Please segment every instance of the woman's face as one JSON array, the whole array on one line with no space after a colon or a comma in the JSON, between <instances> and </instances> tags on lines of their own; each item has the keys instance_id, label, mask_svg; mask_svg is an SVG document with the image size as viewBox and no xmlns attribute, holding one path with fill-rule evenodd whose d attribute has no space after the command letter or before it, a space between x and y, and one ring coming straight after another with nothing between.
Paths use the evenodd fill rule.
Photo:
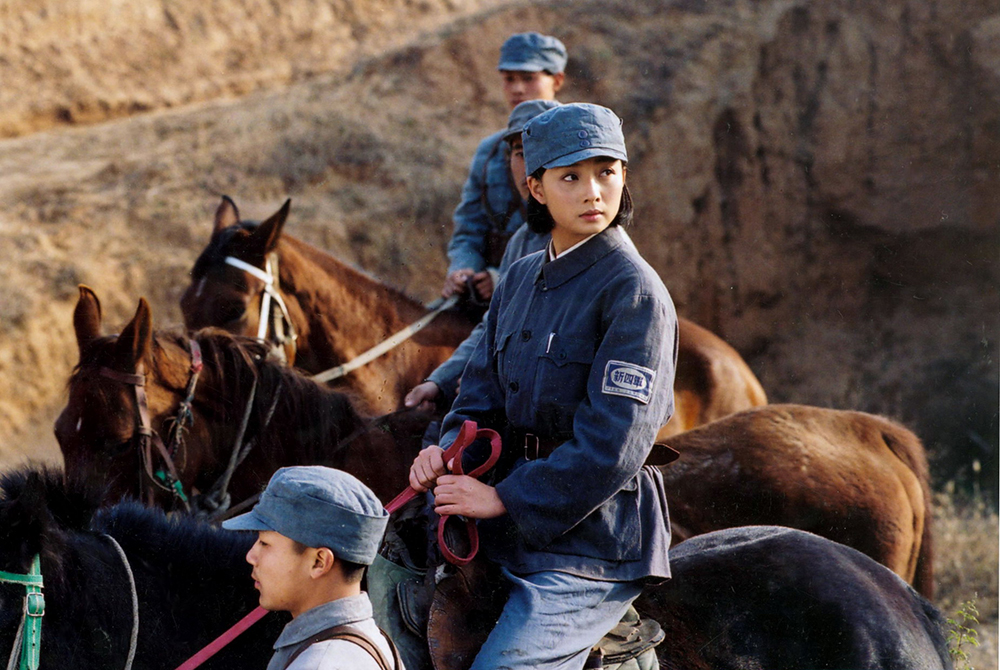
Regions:
<instances>
[{"instance_id":1,"label":"woman's face","mask_svg":"<svg viewBox=\"0 0 1000 670\"><path fill-rule=\"evenodd\" d=\"M621 160L595 156L569 166L547 169L540 179L528 177L528 186L532 196L540 203L546 206L555 223L552 238L555 249L558 253L589 237L606 229L619 211L625 180L625 167Z\"/></svg>"}]
</instances>

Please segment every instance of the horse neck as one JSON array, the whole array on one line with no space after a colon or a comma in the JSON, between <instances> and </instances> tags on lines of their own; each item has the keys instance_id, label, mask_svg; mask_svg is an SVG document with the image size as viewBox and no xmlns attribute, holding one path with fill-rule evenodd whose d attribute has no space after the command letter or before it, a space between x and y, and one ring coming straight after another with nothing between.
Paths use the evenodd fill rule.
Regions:
<instances>
[{"instance_id":1,"label":"horse neck","mask_svg":"<svg viewBox=\"0 0 1000 670\"><path fill-rule=\"evenodd\" d=\"M204 391L196 405L206 425L209 445L201 445L212 452L216 467L202 472L206 479L222 474L233 450L252 442L246 463L237 468L253 470L254 461L264 469L299 463L318 462L332 445L363 427L366 419L357 413L347 396L312 382L293 370L274 362L264 361L258 364L256 386L249 373L241 375L241 380L221 380L217 369L211 368L206 360ZM230 401L228 411L221 406L217 391L226 388L226 396ZM239 434L248 405L250 409L242 440Z\"/></svg>"},{"instance_id":2,"label":"horse neck","mask_svg":"<svg viewBox=\"0 0 1000 670\"><path fill-rule=\"evenodd\" d=\"M427 311L423 304L400 291L378 281L348 266L332 256L291 237L285 237L279 245L281 257L280 268L282 291L288 293L301 309L300 331L309 333L310 344L317 344L316 349L329 349L337 363L358 354L358 343L364 343L362 351L420 318ZM467 318L446 312L427 327L423 338L434 337L432 344L454 346L466 336L472 327ZM438 334L437 338L428 334L433 332Z\"/></svg>"},{"instance_id":3,"label":"horse neck","mask_svg":"<svg viewBox=\"0 0 1000 670\"><path fill-rule=\"evenodd\" d=\"M43 638L41 646L41 667L71 667L83 670L100 670L107 668L125 667L132 627L131 589L124 565L108 540L90 533L68 532L64 534L66 542L61 560L62 566L58 576L47 570L43 560L42 572L45 583L46 608L43 623Z\"/></svg>"}]
</instances>

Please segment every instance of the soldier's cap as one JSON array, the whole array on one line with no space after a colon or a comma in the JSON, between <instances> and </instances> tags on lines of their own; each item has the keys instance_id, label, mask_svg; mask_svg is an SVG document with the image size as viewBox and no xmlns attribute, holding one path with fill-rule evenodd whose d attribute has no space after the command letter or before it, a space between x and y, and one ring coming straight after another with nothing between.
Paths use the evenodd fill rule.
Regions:
<instances>
[{"instance_id":1,"label":"soldier's cap","mask_svg":"<svg viewBox=\"0 0 1000 670\"><path fill-rule=\"evenodd\" d=\"M621 120L614 112L605 107L587 103L571 103L557 106L529 120L522 131L526 174L532 175L540 168L564 167L592 157L608 157L628 161Z\"/></svg>"},{"instance_id":2,"label":"soldier's cap","mask_svg":"<svg viewBox=\"0 0 1000 670\"><path fill-rule=\"evenodd\" d=\"M312 548L328 547L338 558L368 566L374 561L386 527L389 515L371 490L352 475L332 468L321 466L284 467L275 472L254 508L249 512L223 522L223 528L231 530L274 531Z\"/></svg>"},{"instance_id":3,"label":"soldier's cap","mask_svg":"<svg viewBox=\"0 0 1000 670\"><path fill-rule=\"evenodd\" d=\"M500 50L499 64L497 69L501 71L546 72L550 74L557 74L564 71L568 57L566 48L561 41L554 37L543 35L536 32L514 34L506 40Z\"/></svg>"},{"instance_id":4,"label":"soldier's cap","mask_svg":"<svg viewBox=\"0 0 1000 670\"><path fill-rule=\"evenodd\" d=\"M516 137L520 135L526 123L533 118L546 111L560 105L559 101L537 99L535 100L530 100L519 103L512 111L509 117L507 129L502 136L503 140L510 142Z\"/></svg>"}]
</instances>

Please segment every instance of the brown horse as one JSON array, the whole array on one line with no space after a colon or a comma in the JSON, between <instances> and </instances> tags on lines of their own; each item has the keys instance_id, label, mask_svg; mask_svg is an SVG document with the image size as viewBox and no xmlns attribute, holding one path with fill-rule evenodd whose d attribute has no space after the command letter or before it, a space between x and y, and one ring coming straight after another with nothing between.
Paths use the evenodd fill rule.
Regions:
<instances>
[{"instance_id":1,"label":"brown horse","mask_svg":"<svg viewBox=\"0 0 1000 670\"><path fill-rule=\"evenodd\" d=\"M926 454L919 438L901 425L870 414L797 405L771 405L738 413L664 441L682 454L678 460L663 469L675 541L724 528L765 523L807 530L859 550L894 571L929 599L933 594L933 582L930 487Z\"/></svg>"},{"instance_id":2,"label":"brown horse","mask_svg":"<svg viewBox=\"0 0 1000 670\"><path fill-rule=\"evenodd\" d=\"M193 266L191 283L180 301L187 327L217 326L238 334L253 336L260 334L260 307L265 284L257 275L269 256L277 260L279 277L274 288L286 306L289 324L284 328L298 333L295 348L286 341L287 358L305 371L314 375L350 360L419 316L423 309L418 303L350 268L329 255L282 232L289 210L289 202L263 223L241 222L235 204L226 196L216 211L212 238ZM661 436L672 435L744 409L767 404L765 392L738 352L709 331L681 317L676 385L676 414L661 431ZM406 392L426 377L467 335L472 324L463 316L446 312L411 340L347 376L346 383L372 407L383 413L399 407ZM256 269L253 274L226 262L231 257Z\"/></svg>"},{"instance_id":3,"label":"brown horse","mask_svg":"<svg viewBox=\"0 0 1000 670\"><path fill-rule=\"evenodd\" d=\"M759 381L736 350L709 330L681 317L678 321L678 355L675 385L675 414L658 433L658 440L686 431L737 412L767 404L767 397Z\"/></svg>"},{"instance_id":4,"label":"brown horse","mask_svg":"<svg viewBox=\"0 0 1000 670\"><path fill-rule=\"evenodd\" d=\"M194 329L215 325L237 334L253 336L259 333L260 307L265 284L260 278L226 262L227 256L262 269L269 255L274 254L278 263L277 289L285 305L295 335L294 364L312 375L346 363L422 317L426 312L424 305L352 268L323 252L281 232L289 212L289 202L263 223L241 222L235 204L226 197L216 212L212 240L197 260L191 273L192 283L182 296L181 305L187 327ZM466 314L445 311L408 341L344 377L345 385L359 397L368 411L381 414L401 408L404 395L451 355L455 347L469 335L475 323Z\"/></svg>"},{"instance_id":5,"label":"brown horse","mask_svg":"<svg viewBox=\"0 0 1000 670\"><path fill-rule=\"evenodd\" d=\"M325 387L280 364L268 361L266 344L216 329L200 330L191 338L165 331L153 332L150 308L141 298L134 317L118 336L101 336L101 308L95 293L82 285L73 320L81 358L69 381L69 401L54 425L68 473L105 481L107 502L152 491L154 500L165 507L178 502L173 496L215 492L220 503L228 491L235 502L259 492L278 466L323 463L350 472L369 485L384 502L406 487L408 472L429 418L418 412L401 412L372 421L357 413L348 396ZM196 372L195 353L201 353L202 367ZM170 491L177 481L182 490Z\"/></svg>"}]
</instances>

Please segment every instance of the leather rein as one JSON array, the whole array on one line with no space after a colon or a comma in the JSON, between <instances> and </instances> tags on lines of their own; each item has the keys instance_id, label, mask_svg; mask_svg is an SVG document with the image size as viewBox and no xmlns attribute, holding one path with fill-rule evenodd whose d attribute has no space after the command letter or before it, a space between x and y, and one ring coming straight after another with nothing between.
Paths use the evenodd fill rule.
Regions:
<instances>
[{"instance_id":1,"label":"leather rein","mask_svg":"<svg viewBox=\"0 0 1000 670\"><path fill-rule=\"evenodd\" d=\"M182 444L184 429L194 421L191 407L197 382L203 367L202 353L199 344L193 339L189 341L191 357L190 373L185 398L181 403L171 429L169 449L164 443L159 434L152 428L145 385L145 365L140 361L136 366L136 374L129 374L103 367L99 371L101 375L124 384L132 386L135 390L138 442L140 457L149 487L148 498L151 503L156 488L169 493L180 502L186 511L190 511L190 501L179 478L174 459ZM166 469L153 470L153 451L154 447Z\"/></svg>"},{"instance_id":2,"label":"leather rein","mask_svg":"<svg viewBox=\"0 0 1000 670\"><path fill-rule=\"evenodd\" d=\"M194 339L188 339L191 356L190 374L184 398L171 425L168 446L152 427L145 388L145 369L142 363L137 363L137 374L122 373L103 366L100 370L101 375L134 387L135 393L139 451L148 484L147 497L150 504L157 488L171 494L187 512L195 511L211 518L226 511L230 503L228 487L234 471L246 457L253 446L253 440L244 441L246 430L255 402L257 381L255 377L226 469L204 495L192 496L184 490L175 461L183 446L183 432L193 424L194 418L192 407L198 380L204 365L200 346ZM280 386L273 394L270 406L262 424L261 432L269 425L280 396ZM164 467L154 470L154 447Z\"/></svg>"}]
</instances>

